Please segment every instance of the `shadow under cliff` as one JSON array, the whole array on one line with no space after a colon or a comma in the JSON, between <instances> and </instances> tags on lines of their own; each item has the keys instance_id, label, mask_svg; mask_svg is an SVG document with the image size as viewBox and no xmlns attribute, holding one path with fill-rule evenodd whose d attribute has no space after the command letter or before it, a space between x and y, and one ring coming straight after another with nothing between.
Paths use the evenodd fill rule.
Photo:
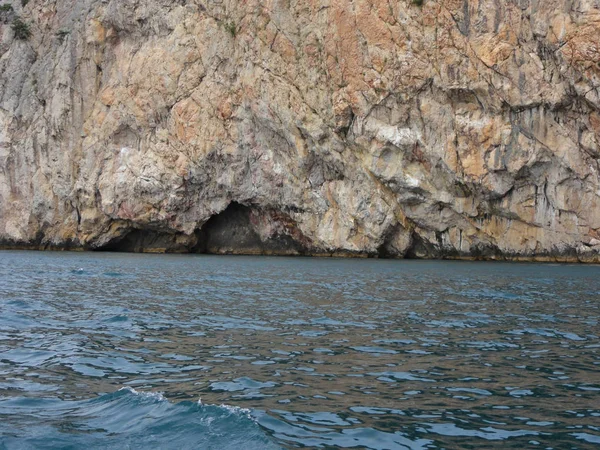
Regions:
<instances>
[{"instance_id":1,"label":"shadow under cliff","mask_svg":"<svg viewBox=\"0 0 600 450\"><path fill-rule=\"evenodd\" d=\"M95 250L99 251L153 253L197 253L220 254L261 255L306 255L310 253L305 239L289 216L269 211L257 210L233 201L224 211L211 217L205 224L192 235L149 229L132 229Z\"/></svg>"},{"instance_id":2,"label":"shadow under cliff","mask_svg":"<svg viewBox=\"0 0 600 450\"><path fill-rule=\"evenodd\" d=\"M553 249L546 252L534 254L506 253L490 243L471 246L465 253L444 246L440 236L437 243L429 242L413 231L408 247L401 250L397 249L386 239L375 253L361 253L339 250L326 250L315 246L311 240L304 236L291 216L286 212L275 209L266 209L232 202L225 210L213 216L191 235L158 228L139 228L134 225L123 224L122 232L105 244L100 246L84 245L78 242L68 241L58 244L48 242L42 232L29 242L0 240L0 250L82 250L143 253L192 253L246 255L318 256L398 258L413 259L448 259L475 260L600 263L600 257L596 254L579 254L573 248Z\"/></svg>"}]
</instances>

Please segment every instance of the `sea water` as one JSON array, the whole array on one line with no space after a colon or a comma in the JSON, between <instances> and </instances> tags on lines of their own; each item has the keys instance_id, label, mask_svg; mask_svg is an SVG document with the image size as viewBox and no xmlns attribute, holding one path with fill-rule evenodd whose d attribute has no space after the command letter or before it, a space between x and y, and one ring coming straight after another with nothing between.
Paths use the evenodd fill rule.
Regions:
<instances>
[{"instance_id":1,"label":"sea water","mask_svg":"<svg viewBox=\"0 0 600 450\"><path fill-rule=\"evenodd\" d=\"M363 448L372 449L485 448L595 448L600 443L600 268L596 266L448 262L86 253L49 253L0 251L0 449L154 448L177 449Z\"/></svg>"}]
</instances>

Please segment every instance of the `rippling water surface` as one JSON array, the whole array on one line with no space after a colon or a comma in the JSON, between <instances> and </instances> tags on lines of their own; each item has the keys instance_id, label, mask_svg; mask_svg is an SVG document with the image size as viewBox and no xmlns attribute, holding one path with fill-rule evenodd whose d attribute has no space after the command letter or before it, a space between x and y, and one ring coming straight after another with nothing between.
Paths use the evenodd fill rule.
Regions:
<instances>
[{"instance_id":1,"label":"rippling water surface","mask_svg":"<svg viewBox=\"0 0 600 450\"><path fill-rule=\"evenodd\" d=\"M0 448L292 448L296 447L389 449L468 448L593 448L600 445L600 268L596 266L322 259L15 252L0 252Z\"/></svg>"}]
</instances>

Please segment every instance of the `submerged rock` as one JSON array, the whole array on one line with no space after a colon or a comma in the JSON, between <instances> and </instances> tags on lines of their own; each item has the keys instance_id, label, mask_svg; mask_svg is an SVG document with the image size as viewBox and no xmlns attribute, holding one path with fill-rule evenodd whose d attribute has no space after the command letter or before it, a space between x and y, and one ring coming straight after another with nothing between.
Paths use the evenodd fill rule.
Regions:
<instances>
[{"instance_id":1,"label":"submerged rock","mask_svg":"<svg viewBox=\"0 0 600 450\"><path fill-rule=\"evenodd\" d=\"M5 247L104 249L108 250L288 254L331 254L400 257L460 257L600 261L600 182L599 178L600 102L599 11L594 0L509 2L504 0L399 2L373 0L288 2L268 1L148 0L140 3L115 0L31 0L24 5L12 0L13 13L26 23L33 34L27 39L16 39L8 15L0 22L0 240Z\"/></svg>"}]
</instances>

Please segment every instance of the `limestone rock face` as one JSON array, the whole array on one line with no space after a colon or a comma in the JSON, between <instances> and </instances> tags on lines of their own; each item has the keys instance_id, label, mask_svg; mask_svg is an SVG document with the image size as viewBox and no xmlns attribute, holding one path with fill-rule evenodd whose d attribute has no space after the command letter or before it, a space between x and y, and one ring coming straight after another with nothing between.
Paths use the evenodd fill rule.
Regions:
<instances>
[{"instance_id":1,"label":"limestone rock face","mask_svg":"<svg viewBox=\"0 0 600 450\"><path fill-rule=\"evenodd\" d=\"M303 254L377 255L395 257L468 257L600 261L600 3L596 0L425 0L421 7L408 0L31 0L23 7L20 0L3 0L14 9L0 14L0 240L4 247L62 248ZM17 39L10 24L19 15L32 31L30 39Z\"/></svg>"}]
</instances>

